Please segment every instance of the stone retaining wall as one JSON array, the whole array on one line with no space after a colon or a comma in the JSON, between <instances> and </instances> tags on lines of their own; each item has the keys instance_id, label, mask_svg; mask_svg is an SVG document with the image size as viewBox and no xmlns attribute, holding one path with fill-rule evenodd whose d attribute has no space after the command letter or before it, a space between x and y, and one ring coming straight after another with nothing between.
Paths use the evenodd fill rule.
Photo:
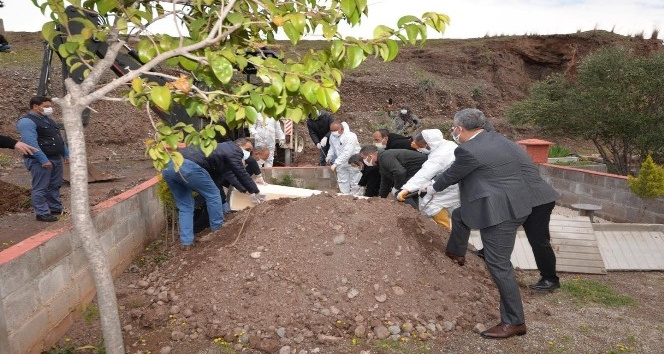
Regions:
<instances>
[{"instance_id":1,"label":"stone retaining wall","mask_svg":"<svg viewBox=\"0 0 664 354\"><path fill-rule=\"evenodd\" d=\"M576 203L586 203L598 205L603 209L594 213L604 219L616 222L644 223L653 224L664 224L664 197L652 199L644 199L632 193L628 186L627 178L623 176L568 167L549 164L540 164L539 169L542 177L550 183L555 189L561 193L561 198L557 203L567 208Z\"/></svg>"},{"instance_id":2,"label":"stone retaining wall","mask_svg":"<svg viewBox=\"0 0 664 354\"><path fill-rule=\"evenodd\" d=\"M79 239L73 233L71 226L39 233L5 250L0 253L0 354L39 353L43 350L47 350L66 332L85 306L94 296L95 290L89 266ZM156 193L156 177L146 182L94 207L93 218L114 277L121 273L149 242L155 239L165 226L165 217Z\"/></svg>"}]
</instances>

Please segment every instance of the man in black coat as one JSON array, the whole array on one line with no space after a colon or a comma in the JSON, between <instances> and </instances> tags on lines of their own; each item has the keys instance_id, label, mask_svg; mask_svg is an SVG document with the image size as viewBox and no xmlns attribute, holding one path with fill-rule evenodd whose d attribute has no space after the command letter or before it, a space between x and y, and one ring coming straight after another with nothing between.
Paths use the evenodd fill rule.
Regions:
<instances>
[{"instance_id":1,"label":"man in black coat","mask_svg":"<svg viewBox=\"0 0 664 354\"><path fill-rule=\"evenodd\" d=\"M402 149L386 150L380 150L374 145L366 145L359 151L363 159L363 163L368 166L378 166L380 171L381 179L379 191L379 197L386 198L392 190L397 191L414 175L420 170L422 165L427 159L427 155L415 151ZM418 206L416 200L409 198L405 201L414 207Z\"/></svg>"},{"instance_id":2,"label":"man in black coat","mask_svg":"<svg viewBox=\"0 0 664 354\"><path fill-rule=\"evenodd\" d=\"M394 133L390 133L387 129L379 129L373 133L372 138L374 143L376 147L381 148L385 150L396 149L416 150L411 147L412 139L413 138L402 135Z\"/></svg>"},{"instance_id":3,"label":"man in black coat","mask_svg":"<svg viewBox=\"0 0 664 354\"><path fill-rule=\"evenodd\" d=\"M306 122L310 137L320 152L320 157L319 164L322 166L326 166L326 161L325 160L330 146L328 142L330 134L330 126L334 121L334 120L330 112L322 111L320 115L315 119L310 115Z\"/></svg>"}]
</instances>

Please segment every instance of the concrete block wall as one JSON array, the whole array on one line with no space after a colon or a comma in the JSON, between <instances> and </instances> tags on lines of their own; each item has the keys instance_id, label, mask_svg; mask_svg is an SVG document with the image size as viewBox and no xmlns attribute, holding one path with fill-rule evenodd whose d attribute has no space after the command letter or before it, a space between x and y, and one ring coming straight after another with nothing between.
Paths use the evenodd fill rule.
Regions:
<instances>
[{"instance_id":1,"label":"concrete block wall","mask_svg":"<svg viewBox=\"0 0 664 354\"><path fill-rule=\"evenodd\" d=\"M645 223L654 224L664 224L664 197L652 199L644 199L632 193L628 186L627 178L623 176L581 169L542 163L539 167L541 176L562 194L558 204L568 207L576 203L586 203L600 205L602 209L594 213L601 218L615 222Z\"/></svg>"},{"instance_id":2,"label":"concrete block wall","mask_svg":"<svg viewBox=\"0 0 664 354\"><path fill-rule=\"evenodd\" d=\"M314 189L331 192L338 192L338 187L336 177L329 167L311 166L313 167L281 167L267 168L263 169L264 179L267 183L274 183L273 179L280 182L286 175L290 175L295 187L310 189Z\"/></svg>"},{"instance_id":3,"label":"concrete block wall","mask_svg":"<svg viewBox=\"0 0 664 354\"><path fill-rule=\"evenodd\" d=\"M39 233L5 250L0 253L0 354L39 353L43 350L47 350L65 334L75 319L94 296L95 290L91 272L79 238L75 235L71 226ZM94 207L92 211L95 226L115 277L127 267L133 258L143 250L146 245L157 237L166 224L163 210L156 195L156 177Z\"/></svg>"}]
</instances>

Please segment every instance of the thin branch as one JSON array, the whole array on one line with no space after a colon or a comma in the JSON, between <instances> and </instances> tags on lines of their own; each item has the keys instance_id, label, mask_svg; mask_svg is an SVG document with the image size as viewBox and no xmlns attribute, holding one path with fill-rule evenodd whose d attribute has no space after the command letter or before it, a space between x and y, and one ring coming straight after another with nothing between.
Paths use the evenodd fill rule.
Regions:
<instances>
[{"instance_id":1,"label":"thin branch","mask_svg":"<svg viewBox=\"0 0 664 354\"><path fill-rule=\"evenodd\" d=\"M156 124L152 116L150 107L150 103L148 101L146 104L146 111L151 124L153 128L154 128L156 132L157 130Z\"/></svg>"}]
</instances>

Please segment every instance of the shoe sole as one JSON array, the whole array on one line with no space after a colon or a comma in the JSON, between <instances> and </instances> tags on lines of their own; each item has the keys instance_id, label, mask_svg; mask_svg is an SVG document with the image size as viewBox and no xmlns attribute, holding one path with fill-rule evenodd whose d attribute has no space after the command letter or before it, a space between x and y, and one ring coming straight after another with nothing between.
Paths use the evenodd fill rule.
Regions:
<instances>
[{"instance_id":1,"label":"shoe sole","mask_svg":"<svg viewBox=\"0 0 664 354\"><path fill-rule=\"evenodd\" d=\"M522 336L528 333L526 332L521 332L505 337L495 337L484 335L485 334L480 334L481 337L487 339L506 339L510 338L514 336Z\"/></svg>"}]
</instances>

